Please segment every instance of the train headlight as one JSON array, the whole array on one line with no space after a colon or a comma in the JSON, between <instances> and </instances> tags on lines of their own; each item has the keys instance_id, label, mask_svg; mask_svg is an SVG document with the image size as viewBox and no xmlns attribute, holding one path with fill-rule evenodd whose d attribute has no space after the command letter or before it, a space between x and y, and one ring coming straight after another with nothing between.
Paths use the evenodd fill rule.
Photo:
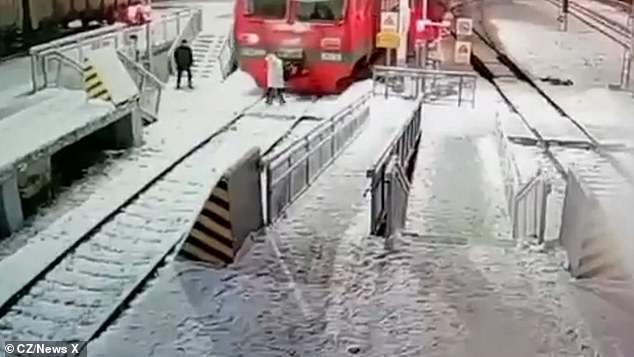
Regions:
<instances>
[{"instance_id":1,"label":"train headlight","mask_svg":"<svg viewBox=\"0 0 634 357\"><path fill-rule=\"evenodd\" d=\"M337 51L341 50L341 39L339 38L323 38L321 41L321 48L325 50L328 50Z\"/></svg>"},{"instance_id":2,"label":"train headlight","mask_svg":"<svg viewBox=\"0 0 634 357\"><path fill-rule=\"evenodd\" d=\"M258 35L254 33L242 33L238 35L238 37L239 41L244 44L249 45L255 45L259 43L260 39Z\"/></svg>"}]
</instances>

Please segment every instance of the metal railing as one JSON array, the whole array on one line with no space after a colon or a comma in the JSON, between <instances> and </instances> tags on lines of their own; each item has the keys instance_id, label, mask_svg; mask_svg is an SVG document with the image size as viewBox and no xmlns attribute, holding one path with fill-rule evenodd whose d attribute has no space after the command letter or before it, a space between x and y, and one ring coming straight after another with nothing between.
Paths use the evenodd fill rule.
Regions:
<instances>
[{"instance_id":1,"label":"metal railing","mask_svg":"<svg viewBox=\"0 0 634 357\"><path fill-rule=\"evenodd\" d=\"M184 39L191 41L201 32L202 28L202 10L198 9L188 18L186 23L179 27L179 32L172 43L168 51L168 57L169 61L168 70L170 75L176 75L176 65L174 57L174 53L176 49L179 45Z\"/></svg>"},{"instance_id":2,"label":"metal railing","mask_svg":"<svg viewBox=\"0 0 634 357\"><path fill-rule=\"evenodd\" d=\"M540 244L544 243L547 214L547 203L548 197L551 191L551 185L548 178L540 168L535 175L518 191L513 200L512 220L513 224L513 239L523 239L527 238L536 239L536 243Z\"/></svg>"},{"instance_id":3,"label":"metal railing","mask_svg":"<svg viewBox=\"0 0 634 357\"><path fill-rule=\"evenodd\" d=\"M373 67L373 94L378 94L379 83L382 83L382 92L385 97L394 96L402 97L412 99L417 98L422 95L425 102L440 102L443 100L450 102L457 102L459 107L464 101L475 107L477 83L478 75L474 72L447 71L432 69L380 66Z\"/></svg>"},{"instance_id":4,"label":"metal railing","mask_svg":"<svg viewBox=\"0 0 634 357\"><path fill-rule=\"evenodd\" d=\"M218 54L217 59L222 79L225 80L233 71L236 67L237 55L236 57L235 38L232 27L227 37L223 42L222 46Z\"/></svg>"},{"instance_id":5,"label":"metal railing","mask_svg":"<svg viewBox=\"0 0 634 357\"><path fill-rule=\"evenodd\" d=\"M149 54L156 48L170 44L178 37L185 22L193 16L202 11L182 8L153 21L146 25L129 27L122 24L110 26L92 31L85 32L33 47L30 49L32 86L34 92L44 88L49 80L51 62L58 52L77 62L82 63L90 51L106 47L113 47L124 52L136 60L140 59L140 53Z\"/></svg>"},{"instance_id":6,"label":"metal railing","mask_svg":"<svg viewBox=\"0 0 634 357\"><path fill-rule=\"evenodd\" d=\"M166 84L144 67L136 62L121 51L117 51L118 56L128 71L139 91L139 109L146 123L152 123L158 120L158 115L162 93L162 92Z\"/></svg>"},{"instance_id":7,"label":"metal railing","mask_svg":"<svg viewBox=\"0 0 634 357\"><path fill-rule=\"evenodd\" d=\"M369 94L367 94L329 119L307 135L295 141L285 150L269 158L263 158L266 175L267 219L269 224L276 220L317 178L330 164L352 139L366 121L369 114Z\"/></svg>"},{"instance_id":8,"label":"metal railing","mask_svg":"<svg viewBox=\"0 0 634 357\"><path fill-rule=\"evenodd\" d=\"M389 196L389 167L391 158L395 155L397 164L403 168L407 168L421 136L421 124L422 100L408 122L397 135L393 141L370 169L366 171L366 176L371 180L370 184L371 200L371 225L370 229L372 234L379 235L384 234L384 228L390 215Z\"/></svg>"},{"instance_id":9,"label":"metal railing","mask_svg":"<svg viewBox=\"0 0 634 357\"><path fill-rule=\"evenodd\" d=\"M496 124L495 128L498 144L498 152L504 181L505 195L507 205L506 208L510 216L513 209L513 203L516 191L520 184L520 179L521 175L511 150L511 144L509 138L506 136L502 127L502 123L498 112L496 115Z\"/></svg>"},{"instance_id":10,"label":"metal railing","mask_svg":"<svg viewBox=\"0 0 634 357\"><path fill-rule=\"evenodd\" d=\"M386 222L384 234L387 237L391 236L404 228L406 217L410 184L403 167L397 155L392 155L387 167L386 180L385 184L387 188L387 197L386 201L387 207L386 212Z\"/></svg>"}]
</instances>

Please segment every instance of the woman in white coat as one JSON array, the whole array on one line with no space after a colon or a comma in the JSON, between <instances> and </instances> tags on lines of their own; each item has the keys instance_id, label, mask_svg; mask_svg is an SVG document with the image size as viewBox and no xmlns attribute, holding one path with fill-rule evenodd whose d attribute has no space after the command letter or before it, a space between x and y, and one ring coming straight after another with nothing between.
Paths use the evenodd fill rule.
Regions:
<instances>
[{"instance_id":1,"label":"woman in white coat","mask_svg":"<svg viewBox=\"0 0 634 357\"><path fill-rule=\"evenodd\" d=\"M284 86L284 65L282 60L273 53L269 53L266 57L267 65L267 80L266 103L271 105L275 97L277 97L281 104L285 104L285 100L282 93Z\"/></svg>"}]
</instances>

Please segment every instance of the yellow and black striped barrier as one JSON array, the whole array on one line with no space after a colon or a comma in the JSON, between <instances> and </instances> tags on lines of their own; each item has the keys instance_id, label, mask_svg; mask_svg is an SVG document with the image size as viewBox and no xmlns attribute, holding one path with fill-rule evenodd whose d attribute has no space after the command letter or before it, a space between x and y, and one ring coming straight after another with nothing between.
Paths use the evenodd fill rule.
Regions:
<instances>
[{"instance_id":1,"label":"yellow and black striped barrier","mask_svg":"<svg viewBox=\"0 0 634 357\"><path fill-rule=\"evenodd\" d=\"M89 98L97 99L101 99L107 101L112 101L112 96L109 90L104 83L101 77L93 65L88 65L84 70L84 81L85 89L87 93Z\"/></svg>"},{"instance_id":2,"label":"yellow and black striped barrier","mask_svg":"<svg viewBox=\"0 0 634 357\"><path fill-rule=\"evenodd\" d=\"M229 193L229 184L226 177L222 177L205 203L192 228L187 239L182 248L182 255L189 259L201 261L214 264L228 264L234 261L234 248L231 221L231 211Z\"/></svg>"},{"instance_id":3,"label":"yellow and black striped barrier","mask_svg":"<svg viewBox=\"0 0 634 357\"><path fill-rule=\"evenodd\" d=\"M184 258L213 265L226 265L234 262L245 240L251 233L260 229L263 225L260 172L259 164L260 158L259 148L254 148L248 152L234 166L227 170L208 195L193 223L185 240L179 251L179 255Z\"/></svg>"}]
</instances>

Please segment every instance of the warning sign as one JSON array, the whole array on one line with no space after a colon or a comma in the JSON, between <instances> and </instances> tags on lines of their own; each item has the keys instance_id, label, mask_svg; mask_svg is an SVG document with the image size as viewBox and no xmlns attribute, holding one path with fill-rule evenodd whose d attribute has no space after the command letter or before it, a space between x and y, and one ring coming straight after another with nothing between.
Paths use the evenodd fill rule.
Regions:
<instances>
[{"instance_id":1,"label":"warning sign","mask_svg":"<svg viewBox=\"0 0 634 357\"><path fill-rule=\"evenodd\" d=\"M398 12L382 12L381 15L381 32L397 32L398 30Z\"/></svg>"},{"instance_id":2,"label":"warning sign","mask_svg":"<svg viewBox=\"0 0 634 357\"><path fill-rule=\"evenodd\" d=\"M395 49L399 47L400 43L400 37L398 33L391 31L386 32L380 32L377 36L376 41L376 45L378 48L382 48Z\"/></svg>"},{"instance_id":3,"label":"warning sign","mask_svg":"<svg viewBox=\"0 0 634 357\"><path fill-rule=\"evenodd\" d=\"M471 42L467 41L456 41L455 43L454 58L454 62L458 64L466 64L470 63L471 51Z\"/></svg>"},{"instance_id":4,"label":"warning sign","mask_svg":"<svg viewBox=\"0 0 634 357\"><path fill-rule=\"evenodd\" d=\"M469 18L459 18L456 22L456 32L458 36L471 36L473 33L473 20Z\"/></svg>"}]
</instances>

